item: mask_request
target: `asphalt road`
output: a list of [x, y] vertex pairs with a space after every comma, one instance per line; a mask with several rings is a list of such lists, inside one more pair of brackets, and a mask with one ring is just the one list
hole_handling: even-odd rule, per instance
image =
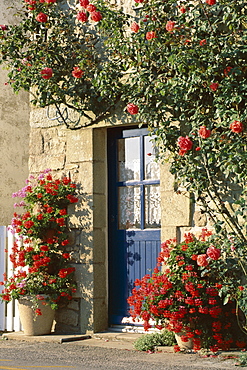
[[99, 346], [86, 346], [81, 342], [62, 343], [38, 342], [30, 342], [11, 340], [4, 340], [0, 339], [0, 369], [11, 370], [45, 370], [49, 369], [60, 370], [96, 370], [100, 369], [113, 370], [120, 370], [124, 369], [137, 370], [155, 370], [159, 369], [170, 370], [207, 370], [211, 369], [218, 370], [223, 369], [227, 370], [234, 369], [236, 361], [232, 359], [212, 358], [202, 358], [195, 354], [165, 353], [157, 353], [151, 354], [131, 350], [111, 348], [103, 348]]

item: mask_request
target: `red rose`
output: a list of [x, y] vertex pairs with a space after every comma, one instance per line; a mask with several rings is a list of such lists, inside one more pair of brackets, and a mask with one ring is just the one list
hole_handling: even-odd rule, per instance
[[2, 30], [3, 31], [7, 30], [9, 28], [5, 25], [0, 25], [0, 27]]
[[202, 255], [198, 255], [197, 258], [197, 262], [198, 266], [206, 266], [208, 265], [207, 256], [206, 254], [200, 254]]
[[28, 229], [30, 229], [34, 224], [35, 223], [31, 220], [26, 221], [24, 223], [24, 227]]
[[82, 22], [86, 22], [88, 21], [88, 17], [87, 17], [86, 13], [81, 11], [80, 13], [79, 11], [76, 17], [78, 21]]
[[220, 249], [217, 248], [212, 245], [213, 246], [211, 246], [207, 249], [206, 253], [208, 256], [209, 257], [214, 260], [218, 260], [221, 255], [221, 253]]
[[213, 84], [209, 84], [211, 85], [209, 86], [212, 91], [216, 91], [218, 89], [219, 85], [218, 83], [211, 83]]
[[91, 14], [91, 19], [96, 22], [99, 22], [102, 18], [102, 16], [100, 12], [98, 11], [93, 11]]
[[179, 10], [180, 10], [180, 12], [184, 14], [186, 12], [186, 8], [182, 6]]
[[230, 125], [230, 129], [233, 131], [231, 132], [238, 133], [239, 133], [243, 131], [243, 126], [242, 122], [238, 121], [234, 120], [236, 121], [233, 121]]
[[130, 113], [132, 115], [133, 115], [137, 114], [139, 110], [138, 106], [132, 103], [128, 103], [126, 108], [129, 114]]
[[200, 44], [199, 42], [200, 46], [206, 45], [207, 42], [206, 39], [204, 39], [200, 40]]
[[215, 5], [216, 4], [216, 0], [206, 0], [205, 2], [209, 5]]
[[168, 21], [166, 25], [166, 29], [169, 33], [170, 32], [174, 29], [175, 25], [175, 22], [173, 21]]
[[180, 136], [178, 139], [178, 144], [180, 148], [183, 152], [186, 152], [192, 148], [193, 144], [193, 143], [189, 138], [188, 136], [184, 137]]
[[133, 22], [130, 28], [131, 30], [132, 31], [136, 33], [139, 31], [140, 27], [136, 22]]
[[58, 0], [45, 0], [46, 3], [51, 4], [49, 3], [54, 3]]
[[92, 12], [96, 11], [96, 9], [97, 9], [95, 5], [91, 4], [90, 3], [87, 7], [86, 5], [86, 10], [91, 13]]
[[146, 39], [149, 40], [154, 39], [152, 38], [157, 38], [156, 33], [155, 31], [150, 31], [146, 33]]
[[206, 126], [201, 126], [198, 132], [200, 137], [204, 139], [208, 138], [208, 136], [209, 138], [211, 134], [211, 130], [207, 129]]
[[229, 66], [227, 66], [224, 70], [224, 75], [227, 76], [228, 76], [229, 73], [233, 67]]
[[89, 5], [89, 0], [80, 0], [80, 5], [85, 8]]
[[43, 23], [47, 22], [48, 16], [45, 14], [41, 12], [36, 16], [36, 20], [39, 22]]
[[40, 73], [41, 73], [42, 78], [46, 79], [50, 79], [52, 77], [53, 73], [53, 72], [52, 68], [49, 68], [48, 67], [44, 68], [43, 71], [42, 69]]
[[135, 0], [136, 3], [141, 3], [145, 0]]
[[83, 76], [84, 72], [85, 71], [83, 71], [78, 67], [74, 67], [73, 71], [72, 72], [73, 77], [77, 78], [81, 78]]

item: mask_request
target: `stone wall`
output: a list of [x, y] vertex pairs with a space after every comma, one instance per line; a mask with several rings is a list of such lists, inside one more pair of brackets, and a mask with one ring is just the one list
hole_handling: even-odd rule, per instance
[[[27, 93], [21, 93], [15, 96], [11, 87], [5, 84], [7, 80], [7, 71], [0, 66], [0, 150], [1, 154], [0, 161], [0, 175], [1, 179], [0, 188], [0, 225], [8, 225], [11, 220], [13, 212], [13, 205], [15, 201], [12, 197], [12, 193], [22, 188], [25, 184], [25, 180], [28, 176], [29, 133], [30, 129], [29, 124], [29, 114], [30, 110], [29, 103], [29, 98]], [[1, 0], [0, 5], [0, 24], [13, 24], [17, 20], [13, 15], [21, 1], [17, 0]]]

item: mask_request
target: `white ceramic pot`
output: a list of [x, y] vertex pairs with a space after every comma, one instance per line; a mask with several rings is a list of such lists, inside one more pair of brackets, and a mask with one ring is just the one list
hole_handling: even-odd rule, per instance
[[30, 296], [24, 296], [18, 300], [18, 303], [20, 319], [23, 329], [24, 335], [31, 336], [43, 335], [50, 334], [52, 327], [55, 314], [55, 310], [54, 310], [48, 305], [43, 305], [42, 302], [44, 301], [39, 301], [38, 307], [41, 311], [43, 315], [36, 315], [34, 309], [32, 308], [33, 304]]

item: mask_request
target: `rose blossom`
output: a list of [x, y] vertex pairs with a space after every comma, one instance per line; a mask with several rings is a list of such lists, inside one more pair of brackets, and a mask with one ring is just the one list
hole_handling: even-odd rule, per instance
[[204, 139], [208, 138], [208, 136], [209, 138], [211, 134], [211, 130], [207, 129], [206, 126], [201, 126], [198, 132], [200, 137]]
[[186, 12], [186, 8], [183, 6], [179, 9], [180, 11], [180, 12], [184, 14]]
[[80, 0], [80, 5], [85, 8], [89, 5], [89, 0]]
[[43, 23], [47, 22], [48, 16], [45, 14], [41, 12], [36, 16], [36, 20], [39, 22]]
[[211, 85], [209, 86], [212, 91], [216, 91], [218, 89], [219, 85], [218, 83], [211, 83], [213, 84], [209, 84]]
[[207, 249], [206, 253], [207, 255], [207, 256], [214, 260], [218, 260], [221, 255], [221, 253], [220, 249], [217, 248], [212, 245]]
[[243, 126], [242, 122], [236, 120], [234, 121], [230, 124], [230, 129], [233, 131], [231, 132], [238, 133], [239, 133], [243, 131]]
[[187, 151], [191, 149], [193, 145], [193, 143], [189, 138], [188, 136], [184, 137], [180, 136], [177, 141], [179, 146], [181, 150], [186, 152]]
[[9, 28], [5, 25], [0, 25], [0, 29], [3, 31], [7, 30]]
[[132, 103], [128, 103], [126, 108], [129, 114], [130, 113], [132, 115], [134, 115], [138, 113], [139, 109], [140, 108], [136, 105]]
[[86, 10], [91, 13], [92, 12], [96, 11], [97, 10], [96, 6], [92, 4], [88, 4], [86, 7]]
[[150, 40], [154, 38], [157, 38], [156, 33], [155, 31], [150, 31], [146, 33], [146, 40]]
[[77, 78], [81, 78], [84, 73], [85, 72], [78, 67], [74, 67], [73, 71], [72, 72], [73, 77]]
[[87, 22], [88, 18], [86, 14], [86, 13], [81, 11], [80, 13], [79, 11], [76, 17], [78, 21], [83, 22]]
[[215, 5], [216, 4], [216, 0], [206, 0], [205, 2], [209, 5]]
[[130, 28], [131, 30], [132, 31], [136, 33], [139, 31], [140, 27], [136, 22], [133, 22]]
[[91, 14], [91, 19], [96, 22], [99, 22], [102, 18], [102, 14], [98, 11], [93, 11]]
[[199, 43], [200, 45], [201, 46], [206, 45], [207, 42], [206, 39], [202, 39], [202, 41], [201, 39]]
[[208, 264], [207, 258], [207, 254], [200, 254], [202, 255], [198, 255], [197, 258], [197, 262], [198, 266], [207, 266]]
[[173, 30], [175, 26], [175, 22], [173, 21], [168, 21], [166, 25], [166, 30], [169, 32]]
[[52, 68], [49, 68], [47, 67], [45, 68], [40, 72], [42, 76], [42, 78], [46, 79], [50, 79], [52, 77], [53, 73], [53, 72]]

